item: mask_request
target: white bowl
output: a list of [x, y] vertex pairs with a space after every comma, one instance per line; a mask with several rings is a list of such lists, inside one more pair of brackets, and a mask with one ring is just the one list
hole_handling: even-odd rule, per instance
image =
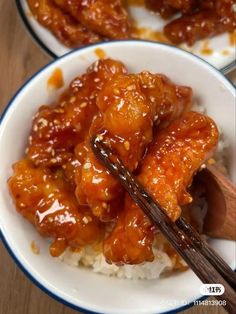
[[[201, 40], [197, 42], [191, 47], [189, 47], [185, 44], [181, 45], [182, 48], [200, 57], [222, 71], [224, 74], [232, 71], [236, 64], [236, 47], [230, 41], [229, 33], [225, 33], [206, 40]], [[49, 55], [53, 58], [59, 57], [71, 51], [72, 49], [65, 46], [47, 29], [39, 24], [31, 13], [26, 0], [16, 0], [17, 9], [24, 24], [28, 32], [38, 45]], [[151, 31], [162, 31], [164, 25], [169, 22], [161, 18], [158, 14], [154, 14], [150, 11], [141, 6], [133, 5], [129, 7], [129, 13], [133, 20], [135, 20], [140, 28], [145, 28]], [[150, 40], [151, 38], [148, 31], [147, 34], [142, 34], [142, 39]], [[205, 53], [206, 47], [213, 52], [209, 55]]]
[[[235, 114], [235, 90], [233, 86], [221, 73], [205, 62], [184, 51], [164, 45], [139, 41], [122, 42], [107, 43], [88, 47], [71, 53], [62, 57], [43, 68], [26, 83], [11, 101], [3, 114], [0, 127], [0, 226], [3, 240], [9, 252], [18, 264], [33, 281], [49, 294], [68, 305], [83, 311], [114, 314], [147, 314], [183, 310], [186, 306], [190, 306], [192, 301], [201, 297], [199, 290], [201, 283], [191, 270], [186, 272], [157, 280], [123, 280], [93, 273], [90, 269], [71, 267], [50, 256], [48, 250], [48, 244], [45, 239], [41, 238], [34, 228], [17, 213], [8, 192], [6, 182], [11, 173], [11, 165], [23, 155], [27, 136], [30, 130], [31, 118], [41, 104], [50, 103], [58, 94], [47, 90], [47, 81], [54, 69], [59, 67], [63, 72], [66, 86], [77, 75], [84, 72], [89, 65], [96, 60], [95, 48], [101, 47], [105, 52], [106, 56], [121, 60], [127, 65], [130, 72], [137, 72], [143, 70], [164, 73], [177, 83], [192, 86], [196, 99], [206, 106], [208, 114], [214, 119], [224, 133], [230, 145], [229, 158], [229, 169], [232, 180], [236, 183]], [[231, 267], [235, 269], [235, 242], [211, 239], [210, 243], [228, 263]], [[30, 247], [32, 240], [36, 242], [40, 248], [40, 255], [34, 255]]]

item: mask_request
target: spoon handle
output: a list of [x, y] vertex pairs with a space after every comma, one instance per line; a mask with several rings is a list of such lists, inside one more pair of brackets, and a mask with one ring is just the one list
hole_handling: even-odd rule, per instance
[[203, 171], [201, 178], [206, 186], [207, 193], [208, 209], [204, 222], [203, 228], [205, 233], [210, 236], [214, 237], [227, 239], [232, 240], [236, 240], [236, 188], [231, 181], [218, 170], [216, 166], [212, 165], [208, 165]]

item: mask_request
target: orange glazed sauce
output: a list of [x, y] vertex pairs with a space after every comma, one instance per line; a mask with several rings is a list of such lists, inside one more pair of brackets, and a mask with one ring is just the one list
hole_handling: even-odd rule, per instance
[[235, 46], [236, 44], [236, 32], [231, 32], [233, 33], [229, 33], [229, 41], [231, 46]]
[[47, 82], [47, 85], [49, 89], [53, 89], [54, 90], [59, 89], [64, 86], [64, 80], [62, 70], [60, 68], [56, 68], [52, 73]]
[[201, 50], [200, 53], [204, 55], [211, 55], [213, 54], [213, 50], [209, 47], [209, 41], [207, 40], [203, 42], [203, 45]]
[[94, 51], [94, 52], [99, 59], [105, 59], [106, 58], [106, 54], [104, 50], [100, 48], [96, 48]]
[[127, 4], [130, 6], [144, 6], [145, 5], [145, 1], [143, 0], [127, 0]]

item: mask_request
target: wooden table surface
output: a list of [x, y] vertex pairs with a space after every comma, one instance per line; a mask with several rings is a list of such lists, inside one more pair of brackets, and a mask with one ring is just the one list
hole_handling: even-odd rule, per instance
[[[35, 72], [50, 61], [49, 57], [44, 54], [35, 44], [28, 35], [21, 23], [15, 8], [14, 1], [2, 1], [0, 3], [0, 64], [0, 112], [3, 110], [7, 103], [21, 85]], [[2, 243], [0, 241], [0, 314], [71, 314], [77, 312], [59, 303], [48, 296], [38, 288], [22, 273], [8, 254]], [[182, 313], [188, 314], [206, 313], [213, 314], [221, 314], [226, 313], [223, 308], [212, 306], [205, 307], [203, 306], [196, 306]], [[236, 70], [228, 76], [236, 82]]]

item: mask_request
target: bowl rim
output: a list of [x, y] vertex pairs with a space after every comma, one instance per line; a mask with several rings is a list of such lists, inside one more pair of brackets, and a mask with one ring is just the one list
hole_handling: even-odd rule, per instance
[[[21, 2], [23, 0], [15, 0], [16, 6], [23, 25], [24, 25], [26, 30], [29, 35], [33, 40], [38, 47], [52, 59], [56, 59], [61, 57], [54, 53], [43, 41], [37, 34], [34, 30], [33, 28], [30, 24], [27, 18]], [[222, 72], [225, 75], [229, 73], [235, 69], [236, 67], [236, 57], [233, 61], [223, 67], [219, 69], [216, 68], [217, 70]], [[87, 47], [99, 44], [104, 42], [100, 42], [95, 44], [91, 44], [86, 46], [73, 49], [69, 52], [64, 55], [66, 55], [71, 52], [83, 49]], [[198, 56], [193, 53], [189, 52], [191, 54], [204, 61], [210, 65], [214, 67], [211, 63]], [[127, 41], [133, 41], [132, 39], [129, 39], [125, 40], [111, 40], [108, 42]], [[141, 40], [141, 39], [138, 41], [156, 43], [162, 44], [161, 43], [152, 41], [150, 40]], [[186, 51], [182, 49], [171, 45], [165, 44], [165, 45], [179, 49], [184, 51]]]
[[[233, 88], [236, 92], [236, 87], [221, 71], [217, 69], [206, 61], [197, 56], [196, 56], [189, 52], [167, 44], [141, 40], [124, 40], [122, 41], [118, 41], [102, 42], [91, 45], [81, 48], [76, 49], [65, 54], [51, 61], [36, 72], [21, 86], [10, 100], [3, 111], [0, 117], [0, 129], [6, 115], [8, 111], [18, 98], [24, 91], [31, 82], [35, 79], [43, 72], [52, 65], [74, 54], [86, 51], [98, 46], [115, 45], [130, 43], [131, 42], [140, 45], [147, 43], [152, 46], [163, 46], [171, 50], [177, 50], [179, 54], [187, 55], [194, 59], [198, 62], [205, 64], [205, 66], [209, 68], [209, 70], [216, 74], [219, 78], [229, 85], [230, 89]], [[45, 286], [31, 274], [16, 255], [8, 243], [6, 238], [0, 228], [0, 238], [9, 254], [13, 259], [16, 264], [31, 281], [44, 292], [48, 295], [54, 299], [67, 306], [75, 310], [80, 311], [87, 314], [102, 314], [104, 313], [89, 310], [74, 304], [66, 300]], [[193, 306], [196, 301], [202, 301], [208, 298], [208, 296], [200, 296], [189, 301], [186, 305], [181, 306], [171, 310], [159, 313], [157, 314], [168, 314], [177, 313], [181, 311], [185, 310]]]

